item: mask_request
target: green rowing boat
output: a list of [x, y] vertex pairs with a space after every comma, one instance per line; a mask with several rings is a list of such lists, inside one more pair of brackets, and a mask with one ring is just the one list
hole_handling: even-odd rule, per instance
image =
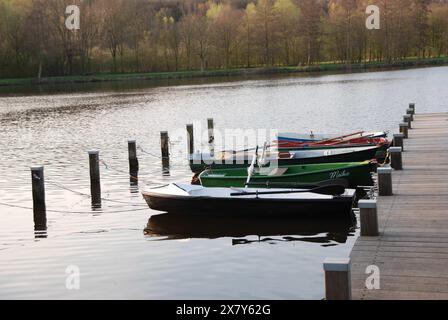
[[[286, 166], [267, 168], [257, 168], [251, 177], [250, 182], [259, 185], [268, 185], [273, 182], [278, 183], [293, 183], [314, 184], [323, 181], [338, 179], [346, 179], [350, 188], [355, 188], [359, 186], [370, 186], [374, 184], [371, 176], [371, 172], [375, 172], [377, 164], [370, 161], [362, 162], [336, 163], [313, 164]], [[199, 175], [199, 179], [202, 186], [209, 187], [245, 187], [248, 175], [247, 168], [237, 168], [233, 169], [218, 169], [205, 170]]]

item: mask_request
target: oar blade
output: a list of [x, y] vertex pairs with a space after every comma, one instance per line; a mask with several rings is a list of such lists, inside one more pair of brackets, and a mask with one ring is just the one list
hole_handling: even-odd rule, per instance
[[339, 196], [345, 192], [345, 187], [341, 185], [325, 185], [310, 190], [310, 192], [322, 194], [327, 195]]

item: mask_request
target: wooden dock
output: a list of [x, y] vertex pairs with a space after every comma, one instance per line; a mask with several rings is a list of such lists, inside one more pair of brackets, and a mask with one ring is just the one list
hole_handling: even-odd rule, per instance
[[[403, 170], [392, 173], [394, 195], [378, 197], [378, 219], [380, 235], [376, 237], [359, 237], [351, 253], [351, 277], [352, 299], [448, 299], [448, 113], [416, 114], [409, 133], [409, 139], [404, 139]], [[369, 275], [365, 273], [368, 265], [376, 265], [380, 271], [380, 289], [366, 289], [366, 280]]]

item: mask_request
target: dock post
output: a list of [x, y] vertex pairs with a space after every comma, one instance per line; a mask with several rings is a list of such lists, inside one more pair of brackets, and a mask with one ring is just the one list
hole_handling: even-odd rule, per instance
[[393, 146], [396, 147], [401, 147], [402, 151], [404, 151], [404, 135], [400, 133], [401, 134], [394, 134], [393, 137]]
[[361, 200], [357, 203], [360, 210], [360, 218], [361, 232], [361, 236], [370, 236], [374, 237], [379, 235], [378, 227], [377, 206], [377, 200]]
[[391, 160], [391, 167], [395, 170], [401, 170], [403, 169], [402, 160], [402, 149], [399, 147], [391, 147], [389, 149]]
[[99, 151], [93, 150], [88, 152], [89, 156], [90, 179], [91, 197], [91, 204], [93, 208], [101, 208], [101, 187], [100, 180], [99, 157]]
[[408, 124], [408, 129], [412, 129], [412, 125], [411, 116], [409, 115], [404, 115], [403, 118], [403, 122]]
[[193, 124], [188, 124], [186, 125], [187, 135], [188, 155], [190, 156], [191, 155], [194, 153], [194, 137]]
[[208, 143], [211, 144], [214, 142], [214, 122], [213, 118], [208, 118], [207, 121], [208, 131], [208, 135], [209, 139]]
[[410, 109], [410, 108], [406, 110], [406, 114], [410, 116], [412, 122], [413, 120], [414, 122], [414, 114], [413, 109]]
[[390, 167], [381, 167], [377, 169], [378, 178], [379, 196], [392, 196], [393, 192], [392, 181], [392, 168]]
[[407, 139], [408, 137], [408, 124], [406, 123], [400, 123], [399, 126], [400, 134], [401, 132], [404, 136], [404, 139]]
[[34, 231], [45, 231], [47, 228], [46, 210], [45, 195], [44, 170], [44, 166], [37, 166], [35, 167], [31, 167], [32, 188], [33, 204]]
[[138, 178], [139, 164], [138, 160], [136, 144], [136, 140], [128, 140], [128, 151], [129, 165], [129, 169], [130, 181], [131, 185], [137, 185], [138, 183]]
[[415, 114], [415, 103], [410, 103], [409, 105], [409, 109], [412, 109], [413, 110], [413, 114]]
[[351, 286], [350, 263], [350, 258], [326, 258], [324, 261], [323, 266], [325, 274], [325, 296], [326, 300], [351, 300]]
[[161, 138], [161, 148], [162, 164], [164, 171], [169, 169], [170, 162], [169, 157], [169, 139], [168, 132], [166, 131], [162, 131], [160, 132]]

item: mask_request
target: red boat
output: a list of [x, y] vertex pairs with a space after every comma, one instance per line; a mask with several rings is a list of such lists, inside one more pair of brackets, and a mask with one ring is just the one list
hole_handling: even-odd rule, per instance
[[323, 140], [310, 142], [311, 141], [292, 141], [280, 140], [274, 141], [274, 145], [279, 149], [293, 149], [310, 148], [343, 147], [349, 147], [365, 145], [375, 145], [380, 146], [384, 145], [386, 146], [390, 145], [389, 139], [382, 137], [374, 137], [370, 135], [364, 135], [364, 131], [351, 134], [342, 136]]

